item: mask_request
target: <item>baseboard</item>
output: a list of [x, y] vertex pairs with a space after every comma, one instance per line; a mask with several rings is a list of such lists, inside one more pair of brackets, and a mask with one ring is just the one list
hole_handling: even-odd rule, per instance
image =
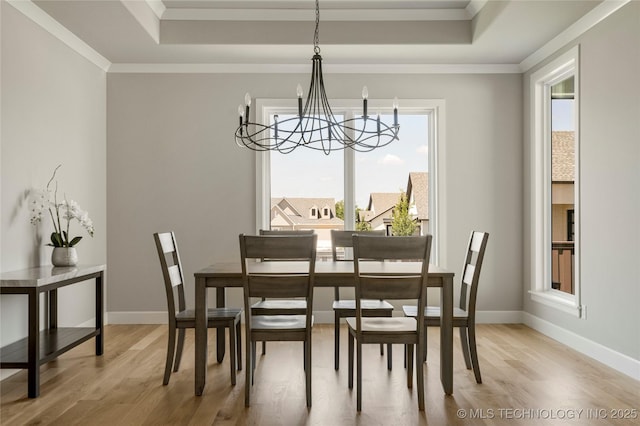
[[109, 312], [106, 314], [107, 324], [168, 324], [168, 316], [166, 311], [151, 311], [139, 312], [128, 311], [124, 312]]
[[522, 323], [543, 334], [555, 340], [620, 372], [636, 380], [640, 380], [640, 361], [618, 352], [556, 325], [526, 312], [522, 312]]

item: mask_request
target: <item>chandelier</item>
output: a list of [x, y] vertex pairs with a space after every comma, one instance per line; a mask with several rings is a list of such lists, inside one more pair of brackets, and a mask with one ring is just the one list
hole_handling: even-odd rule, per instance
[[398, 120], [398, 102], [396, 97], [393, 102], [393, 124], [389, 125], [381, 121], [379, 112], [374, 118], [368, 115], [367, 103], [368, 97], [367, 86], [363, 87], [362, 95], [363, 101], [362, 115], [340, 120], [333, 113], [325, 92], [319, 43], [319, 0], [315, 1], [315, 11], [314, 54], [312, 58], [312, 72], [308, 95], [303, 107], [303, 90], [299, 83], [297, 87], [297, 114], [279, 121], [277, 115], [273, 115], [272, 124], [253, 123], [249, 121], [251, 102], [250, 93], [245, 94], [245, 106], [238, 106], [239, 125], [235, 133], [235, 139], [238, 146], [250, 148], [255, 151], [276, 151], [286, 154], [300, 147], [323, 151], [327, 156], [330, 152], [350, 148], [359, 152], [367, 152], [387, 145], [398, 138], [399, 127]]

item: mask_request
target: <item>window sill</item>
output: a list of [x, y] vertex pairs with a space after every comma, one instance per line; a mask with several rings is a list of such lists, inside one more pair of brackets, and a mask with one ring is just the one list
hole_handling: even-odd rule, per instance
[[529, 291], [532, 301], [540, 303], [554, 308], [579, 318], [584, 318], [583, 311], [583, 307], [577, 304], [575, 295], [567, 295], [561, 292], [554, 290], [550, 290], [548, 291]]

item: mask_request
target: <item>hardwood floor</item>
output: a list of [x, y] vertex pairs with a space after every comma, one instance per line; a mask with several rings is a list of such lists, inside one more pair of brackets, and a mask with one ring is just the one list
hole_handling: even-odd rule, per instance
[[401, 346], [394, 346], [393, 369], [390, 373], [377, 345], [367, 345], [364, 350], [363, 403], [361, 415], [355, 410], [355, 392], [347, 388], [346, 330], [343, 326], [341, 370], [335, 371], [333, 365], [333, 325], [315, 325], [313, 333], [313, 407], [306, 409], [302, 349], [301, 343], [270, 343], [266, 357], [259, 354], [250, 408], [244, 408], [244, 371], [240, 372], [236, 387], [230, 385], [227, 356], [222, 364], [216, 364], [214, 350], [209, 350], [208, 379], [203, 397], [194, 397], [194, 332], [188, 332], [180, 371], [173, 374], [169, 386], [162, 386], [167, 334], [165, 325], [108, 325], [105, 332], [105, 355], [95, 358], [93, 341], [87, 342], [41, 368], [41, 397], [27, 399], [26, 370], [0, 382], [0, 424], [103, 425], [156, 425], [167, 424], [190, 425], [456, 425], [553, 425], [557, 424], [640, 425], [640, 412], [631, 419], [614, 419], [615, 414], [630, 417], [640, 411], [640, 383], [522, 325], [478, 325], [478, 347], [483, 384], [476, 384], [472, 371], [465, 369], [456, 331], [454, 353], [454, 395], [444, 396], [439, 377], [439, 329], [429, 328], [428, 359], [425, 369], [426, 411], [418, 412], [416, 387], [407, 389]]

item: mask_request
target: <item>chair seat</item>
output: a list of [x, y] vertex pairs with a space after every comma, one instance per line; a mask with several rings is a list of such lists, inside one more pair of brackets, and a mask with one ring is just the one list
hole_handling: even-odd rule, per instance
[[[364, 310], [389, 310], [391, 311], [395, 308], [389, 302], [382, 300], [374, 300], [362, 299], [361, 302], [361, 308]], [[356, 307], [355, 304], [355, 300], [350, 300], [338, 300], [334, 301], [332, 306], [333, 310], [350, 310], [355, 311]]]
[[[276, 330], [280, 331], [291, 330], [306, 330], [306, 315], [271, 315], [269, 316], [251, 316], [251, 328], [254, 330]], [[312, 315], [311, 320], [311, 325], [313, 325], [314, 319]]]
[[[361, 318], [362, 333], [373, 332], [386, 332], [390, 333], [397, 332], [409, 332], [417, 330], [417, 323], [414, 317], [371, 317], [369, 318]], [[346, 319], [348, 326], [354, 330], [356, 330], [356, 318], [351, 317]]]
[[[439, 319], [441, 315], [440, 311], [440, 307], [426, 307], [425, 310], [425, 318], [437, 318]], [[403, 305], [403, 311], [405, 316], [410, 317], [417, 317], [417, 307], [413, 305]], [[468, 316], [468, 312], [460, 308], [453, 308], [453, 317], [456, 318], [466, 319]]]
[[[228, 320], [235, 319], [241, 313], [241, 309], [227, 308], [209, 308], [207, 311], [207, 319], [223, 320], [228, 319]], [[187, 310], [181, 311], [176, 314], [176, 321], [188, 321], [195, 320], [195, 309], [188, 309]]]
[[252, 311], [261, 309], [278, 310], [306, 310], [306, 300], [300, 300], [290, 299], [286, 300], [272, 299], [266, 299], [268, 300], [259, 301], [252, 305]]

